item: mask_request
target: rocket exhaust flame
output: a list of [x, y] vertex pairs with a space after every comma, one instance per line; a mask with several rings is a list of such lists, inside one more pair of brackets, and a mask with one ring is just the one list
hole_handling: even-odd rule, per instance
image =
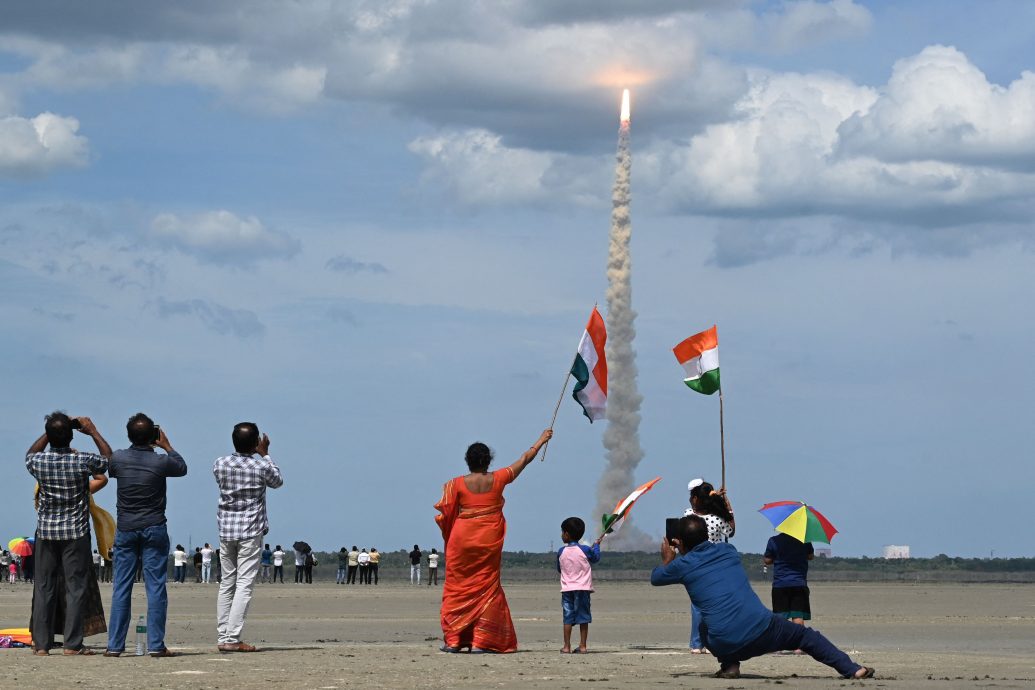
[[[612, 204], [612, 209], [607, 278], [608, 339], [606, 351], [609, 373], [607, 416], [608, 423], [603, 436], [607, 459], [607, 466], [598, 484], [595, 516], [610, 512], [615, 504], [635, 488], [634, 471], [644, 455], [638, 439], [641, 398], [637, 388], [637, 371], [633, 341], [635, 337], [635, 314], [631, 302], [631, 259], [630, 183], [631, 167], [629, 90], [623, 92]], [[653, 541], [647, 534], [627, 522], [621, 531], [613, 536], [613, 546], [630, 550], [651, 548]]]

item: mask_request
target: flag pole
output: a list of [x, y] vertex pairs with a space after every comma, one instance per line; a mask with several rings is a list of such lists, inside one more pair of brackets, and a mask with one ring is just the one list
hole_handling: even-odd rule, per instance
[[721, 490], [725, 492], [726, 486], [726, 468], [724, 446], [724, 425], [723, 402], [723, 393], [720, 385], [719, 393], [720, 407], [720, 436], [721, 468]]
[[[571, 376], [571, 368], [573, 367], [578, 356], [577, 352], [569, 368], [563, 383], [562, 390], [553, 412], [551, 422], [548, 428], [552, 430], [556, 421], [559, 411], [559, 409], [564, 398], [569, 380]], [[543, 447], [543, 453], [540, 459], [542, 463], [545, 461], [549, 443], [549, 440]]]

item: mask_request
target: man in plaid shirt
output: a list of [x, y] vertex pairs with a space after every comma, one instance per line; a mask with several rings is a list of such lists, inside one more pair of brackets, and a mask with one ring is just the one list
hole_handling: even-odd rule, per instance
[[235, 425], [232, 436], [236, 453], [216, 459], [213, 470], [220, 492], [218, 517], [222, 574], [217, 601], [217, 620], [218, 648], [220, 652], [255, 652], [257, 648], [240, 640], [246, 615], [259, 569], [263, 540], [269, 529], [266, 506], [266, 488], [280, 488], [283, 483], [281, 472], [268, 453], [270, 442], [268, 435], [261, 434], [254, 423], [244, 422]]
[[[87, 590], [87, 578], [92, 577], [91, 536], [89, 525], [90, 494], [107, 484], [108, 459], [113, 451], [88, 417], [71, 418], [58, 411], [46, 417], [45, 432], [26, 452], [26, 467], [39, 483], [38, 522], [36, 534], [36, 570], [31, 630], [35, 654], [45, 656], [54, 643], [54, 633], [50, 624], [59, 598], [64, 597], [66, 606], [63, 635], [64, 655], [84, 655], [93, 654], [83, 643], [83, 611]], [[85, 453], [71, 449], [74, 428], [93, 438], [100, 454]], [[64, 576], [64, 590], [58, 591], [59, 571]]]

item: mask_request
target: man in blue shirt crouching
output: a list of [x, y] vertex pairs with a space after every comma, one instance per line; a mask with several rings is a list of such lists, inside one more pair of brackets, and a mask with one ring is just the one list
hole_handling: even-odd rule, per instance
[[795, 624], [773, 613], [765, 607], [751, 588], [736, 549], [728, 543], [708, 542], [706, 522], [695, 514], [679, 519], [679, 538], [663, 542], [661, 548], [662, 565], [655, 568], [651, 575], [652, 586], [683, 584], [692, 600], [699, 608], [704, 621], [702, 632], [704, 643], [719, 660], [720, 669], [715, 675], [720, 678], [739, 678], [740, 662], [758, 656], [778, 651], [800, 649], [818, 661], [834, 668], [843, 678], [860, 679], [874, 677], [874, 669], [857, 664], [815, 629]]

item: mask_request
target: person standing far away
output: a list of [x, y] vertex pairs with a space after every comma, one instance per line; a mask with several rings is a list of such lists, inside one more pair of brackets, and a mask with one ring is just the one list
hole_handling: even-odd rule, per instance
[[345, 583], [348, 564], [348, 550], [342, 546], [338, 554], [338, 567], [336, 575], [336, 584], [340, 585]]
[[269, 544], [265, 544], [261, 556], [261, 582], [266, 583], [271, 582], [270, 577], [272, 561], [272, 551]]
[[348, 554], [348, 563], [347, 584], [356, 584], [356, 575], [358, 567], [360, 553], [354, 544]]
[[212, 568], [217, 583], [221, 582], [222, 578], [222, 574], [220, 549], [216, 548], [213, 555]]
[[314, 553], [311, 549], [306, 552], [304, 559], [304, 580], [305, 584], [312, 584], [312, 579], [313, 569], [318, 563]]
[[193, 563], [195, 570], [196, 578], [195, 583], [202, 583], [202, 561], [201, 548], [196, 546], [193, 558]]
[[772, 612], [803, 626], [805, 621], [811, 619], [810, 596], [807, 580], [809, 561], [814, 558], [814, 548], [811, 542], [803, 543], [786, 534], [780, 533], [769, 539], [763, 556], [765, 565], [773, 565], [772, 598]]
[[294, 547], [295, 576], [294, 580], [295, 584], [304, 584], [304, 574], [306, 553]]
[[440, 611], [440, 620], [444, 641], [441, 652], [455, 653], [466, 647], [472, 652], [508, 653], [517, 651], [517, 640], [509, 607], [501, 582], [502, 553], [506, 531], [506, 521], [503, 514], [504, 489], [523, 472], [553, 435], [553, 431], [547, 428], [528, 450], [509, 466], [490, 472], [493, 455], [487, 444], [476, 442], [468, 447], [464, 457], [470, 473], [450, 479], [443, 487], [442, 497], [435, 507], [440, 514], [435, 517], [445, 543], [446, 571]]
[[369, 563], [370, 573], [368, 576], [368, 585], [369, 583], [369, 579], [372, 575], [374, 586], [378, 585], [379, 579], [379, 563], [381, 555], [376, 548], [372, 547], [370, 553], [370, 565]]
[[97, 581], [101, 581], [102, 571], [102, 558], [98, 551], [94, 548], [92, 556], [92, 560], [94, 569], [94, 576]]
[[214, 552], [209, 543], [205, 543], [201, 550], [202, 566], [202, 582], [207, 584], [210, 583], [212, 564], [212, 557]]
[[213, 472], [221, 494], [217, 513], [222, 561], [222, 576], [217, 603], [218, 648], [220, 652], [254, 652], [257, 648], [241, 640], [247, 613], [259, 567], [263, 537], [269, 530], [266, 499], [267, 488], [277, 489], [284, 484], [281, 471], [269, 455], [270, 440], [254, 423], [244, 422], [235, 425], [232, 436], [235, 453], [215, 460]]
[[[35, 552], [38, 560], [34, 588], [31, 633], [35, 655], [46, 656], [54, 643], [54, 631], [51, 626], [60, 597], [65, 599], [63, 646], [64, 655], [92, 655], [92, 651], [84, 645], [84, 612], [87, 605], [87, 592], [91, 563], [91, 539], [89, 515], [91, 485], [98, 488], [107, 483], [107, 471], [111, 449], [89, 417], [71, 418], [59, 411], [46, 416], [45, 431], [28, 449], [25, 460], [26, 469], [39, 483]], [[98, 454], [80, 452], [71, 448], [75, 428], [90, 436], [97, 447]], [[64, 578], [64, 592], [58, 592], [59, 572]]]
[[[711, 484], [698, 477], [688, 483], [690, 507], [684, 512], [684, 516], [697, 515], [704, 520], [708, 528], [708, 540], [714, 543], [727, 542], [735, 533], [735, 522], [732, 509], [724, 491], [716, 492]], [[701, 631], [702, 618], [696, 605], [691, 599], [691, 627], [689, 645], [692, 654], [707, 654], [708, 650], [703, 645]]]
[[280, 584], [284, 584], [283, 575], [283, 562], [286, 554], [281, 547], [282, 546], [278, 544], [272, 554], [273, 562], [273, 582], [276, 582], [279, 574]]
[[[108, 642], [105, 656], [120, 656], [125, 650], [125, 640], [131, 617], [131, 603], [134, 575], [142, 567], [147, 600], [147, 651], [153, 657], [170, 657], [176, 655], [165, 646], [165, 633], [168, 605], [167, 580], [169, 553], [169, 539], [165, 512], [167, 504], [167, 478], [186, 476], [188, 469], [183, 457], [173, 449], [165, 433], [146, 414], [138, 413], [127, 421], [127, 433], [131, 447], [113, 453], [109, 465], [109, 474], [117, 483], [117, 525], [114, 544], [115, 566]], [[154, 447], [162, 448], [164, 454], [155, 453]]]
[[411, 585], [421, 585], [421, 562], [423, 555], [419, 548], [419, 546], [415, 544], [413, 550], [408, 554], [411, 562], [411, 572], [410, 570]]
[[438, 585], [438, 567], [440, 556], [435, 548], [432, 548], [430, 553], [427, 555], [428, 565], [428, 574], [427, 583], [429, 587], [433, 584]]
[[370, 556], [364, 547], [358, 555], [358, 561], [360, 577], [360, 584], [370, 584], [369, 570]]
[[114, 548], [112, 547], [107, 550], [104, 562], [103, 582], [111, 583], [113, 578]]
[[753, 590], [742, 565], [741, 556], [733, 546], [723, 542], [716, 543], [708, 540], [708, 528], [703, 518], [692, 515], [680, 518], [678, 525], [678, 538], [661, 541], [661, 564], [652, 571], [650, 582], [655, 586], [682, 584], [690, 597], [698, 602], [706, 633], [705, 643], [716, 657], [721, 667], [714, 677], [726, 679], [740, 678], [740, 662], [765, 654], [800, 649], [818, 661], [833, 668], [845, 679], [873, 678], [875, 670], [858, 664], [815, 629], [793, 623], [767, 609]]
[[177, 544], [173, 554], [174, 562], [174, 583], [183, 583], [185, 578], [187, 555], [182, 545]]

